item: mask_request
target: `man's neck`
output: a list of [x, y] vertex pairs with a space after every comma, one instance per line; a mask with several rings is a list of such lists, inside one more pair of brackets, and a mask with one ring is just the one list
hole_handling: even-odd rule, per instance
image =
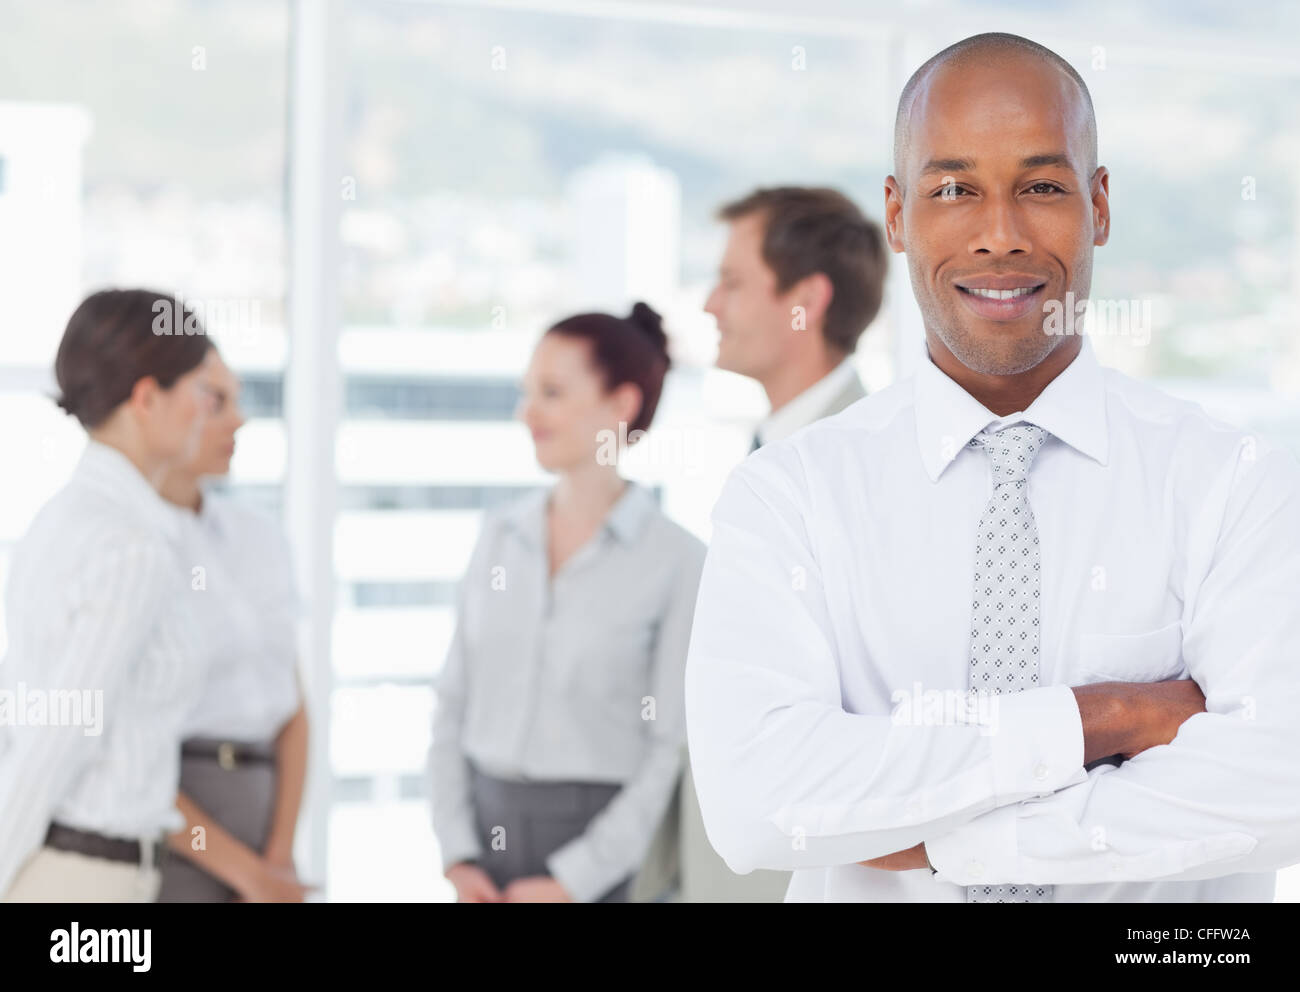
[[843, 357], [824, 351], [815, 361], [803, 364], [783, 364], [760, 380], [768, 399], [773, 414], [828, 375], [838, 367]]
[[1082, 338], [1074, 335], [1068, 336], [1037, 365], [1020, 373], [1004, 376], [978, 372], [962, 364], [938, 338], [927, 331], [926, 339], [930, 357], [936, 366], [985, 407], [999, 417], [1026, 410], [1041, 393], [1078, 355], [1082, 346]]

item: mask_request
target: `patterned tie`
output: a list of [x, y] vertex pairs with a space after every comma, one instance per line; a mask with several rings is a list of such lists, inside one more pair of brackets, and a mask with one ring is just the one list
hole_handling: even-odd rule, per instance
[[760, 448], [762, 444], [758, 432], [756, 431], [753, 436], [750, 451], [752, 453]]
[[[986, 429], [969, 442], [969, 447], [983, 447], [992, 460], [993, 492], [980, 520], [977, 536], [970, 658], [970, 690], [995, 694], [1019, 692], [1038, 685], [1040, 598], [1039, 536], [1027, 493], [1027, 476], [1032, 463], [1048, 434], [1037, 426], [1021, 423], [991, 433]], [[1002, 884], [966, 886], [967, 902], [1052, 902], [1052, 885]]]

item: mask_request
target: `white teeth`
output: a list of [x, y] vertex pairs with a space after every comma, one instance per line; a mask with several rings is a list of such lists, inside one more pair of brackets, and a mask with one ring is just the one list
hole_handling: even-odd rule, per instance
[[992, 299], [1010, 299], [1030, 294], [1034, 291], [1035, 287], [1024, 287], [1008, 290], [997, 290], [987, 289], [967, 288], [966, 291], [974, 295]]

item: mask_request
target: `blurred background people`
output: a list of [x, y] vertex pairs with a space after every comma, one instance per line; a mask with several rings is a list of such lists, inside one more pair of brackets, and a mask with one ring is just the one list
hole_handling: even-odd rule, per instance
[[830, 188], [777, 187], [760, 189], [721, 208], [717, 216], [731, 225], [717, 283], [703, 308], [716, 319], [719, 336], [717, 367], [756, 379], [765, 391], [772, 410], [756, 429], [751, 449], [787, 436], [817, 419], [834, 414], [867, 394], [850, 360], [860, 337], [880, 310], [888, 258], [881, 230], [848, 197]]
[[540, 338], [525, 374], [518, 414], [531, 432], [539, 465], [557, 476], [555, 483], [487, 513], [460, 592], [455, 634], [438, 685], [431, 751], [434, 826], [445, 872], [461, 901], [624, 901], [679, 781], [684, 741], [683, 669], [705, 546], [661, 513], [651, 490], [618, 474], [621, 437], [633, 444], [652, 421], [670, 363], [662, 320], [647, 304], [637, 302], [628, 318], [589, 312], [559, 322]]
[[[166, 295], [144, 290], [109, 290], [90, 295], [72, 314], [58, 349], [55, 370], [62, 409], [76, 416], [90, 436], [71, 479], [39, 512], [14, 553], [7, 586], [8, 652], [0, 671], [6, 689], [25, 705], [0, 723], [0, 891], [7, 901], [152, 901], [157, 893], [164, 834], [179, 827], [176, 804], [181, 718], [193, 701], [203, 677], [183, 605], [188, 583], [178, 555], [176, 522], [157, 490], [170, 466], [193, 457], [212, 400], [205, 383], [210, 345], [204, 334], [154, 334], [158, 309], [181, 305]], [[177, 328], [193, 317], [178, 312]]]
[[164, 865], [159, 902], [302, 901], [307, 890], [296, 878], [292, 849], [306, 771], [308, 740], [307, 716], [296, 672], [296, 597], [288, 542], [275, 522], [260, 511], [200, 484], [205, 478], [226, 476], [234, 453], [236, 433], [244, 423], [239, 382], [214, 349], [210, 357], [214, 409], [203, 430], [194, 456], [167, 472], [160, 491], [179, 521], [196, 627], [207, 674], [202, 693], [183, 724], [179, 806], [186, 827], [168, 839], [174, 855]]
[[[717, 281], [703, 308], [716, 318], [719, 335], [717, 367], [751, 377], [761, 384], [771, 405], [771, 413], [757, 426], [750, 450], [786, 437], [818, 419], [836, 414], [867, 394], [851, 361], [860, 337], [880, 311], [887, 268], [886, 247], [881, 229], [843, 194], [830, 188], [763, 187], [721, 208], [717, 216], [731, 225]], [[688, 760], [684, 773], [680, 799], [680, 872], [682, 901], [760, 902], [784, 900], [790, 873], [759, 870], [743, 876], [732, 872], [707, 841]]]

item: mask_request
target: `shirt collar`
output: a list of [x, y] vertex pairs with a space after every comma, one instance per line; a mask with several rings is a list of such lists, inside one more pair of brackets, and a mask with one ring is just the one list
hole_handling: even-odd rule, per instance
[[[629, 479], [624, 492], [608, 512], [601, 527], [626, 544], [631, 544], [639, 538], [656, 506], [651, 490], [639, 483]], [[528, 543], [538, 549], [545, 548], [546, 530], [546, 513], [550, 492], [550, 488], [542, 488], [528, 494], [503, 510], [503, 522]]]
[[850, 356], [846, 356], [834, 369], [778, 409], [771, 412], [757, 427], [757, 434], [763, 444], [783, 439], [816, 420], [847, 385], [856, 373]]
[[221, 498], [214, 489], [201, 485], [201, 496], [199, 509], [192, 514], [202, 526], [215, 533], [219, 533], [222, 528], [222, 509]]
[[1036, 425], [1105, 466], [1108, 455], [1108, 445], [1103, 368], [1098, 364], [1089, 339], [1083, 336], [1079, 353], [1073, 361], [1050, 382], [1026, 410], [1000, 417], [991, 412], [937, 367], [927, 353], [914, 379], [914, 401], [918, 443], [923, 464], [931, 481], [936, 481], [950, 462], [972, 437], [994, 422], [1003, 427], [1022, 421]]
[[197, 511], [187, 506], [178, 505], [163, 497], [163, 503], [178, 522], [183, 532], [187, 530], [196, 530], [219, 535], [222, 528], [220, 507], [212, 491], [204, 487], [201, 493], [200, 505]]
[[179, 521], [170, 511], [170, 506], [129, 458], [117, 448], [90, 437], [75, 470], [75, 477], [128, 509], [173, 542], [180, 537]]

